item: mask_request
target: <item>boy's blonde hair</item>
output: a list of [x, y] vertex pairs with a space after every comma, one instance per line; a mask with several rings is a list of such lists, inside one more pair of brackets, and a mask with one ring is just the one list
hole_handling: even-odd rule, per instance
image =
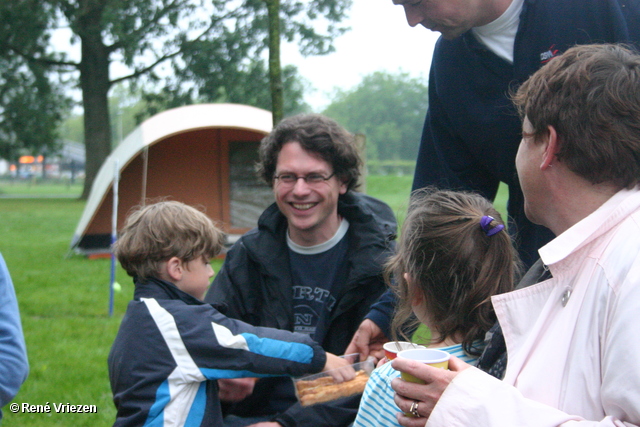
[[175, 256], [184, 262], [188, 262], [202, 257], [208, 260], [220, 253], [224, 242], [224, 235], [204, 213], [183, 203], [174, 201], [164, 201], [138, 208], [129, 215], [117, 241], [114, 246], [114, 252], [121, 265], [129, 275], [143, 282], [150, 277], [158, 277], [160, 264]]

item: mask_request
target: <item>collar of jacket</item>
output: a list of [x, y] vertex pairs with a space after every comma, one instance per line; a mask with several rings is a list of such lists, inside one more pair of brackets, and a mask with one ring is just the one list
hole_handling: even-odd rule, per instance
[[[372, 227], [378, 228], [378, 234], [385, 237], [386, 241], [391, 241], [396, 239], [397, 235], [397, 223], [394, 215], [390, 208], [384, 203], [376, 199], [359, 192], [349, 191], [343, 195], [340, 195], [338, 201], [338, 213], [349, 221], [350, 224], [364, 223], [370, 223]], [[258, 221], [258, 229], [268, 231], [272, 234], [276, 235], [287, 229], [287, 223], [286, 218], [280, 211], [276, 203], [273, 203], [263, 212]]]
[[[134, 299], [138, 301], [142, 298], [153, 298], [157, 300], [179, 300], [184, 302], [189, 305], [201, 305], [206, 303], [181, 290], [172, 283], [153, 277], [143, 282], [138, 279], [134, 279], [135, 286], [134, 295]], [[222, 304], [212, 304], [213, 307], [223, 314], [226, 310], [226, 305]]]
[[[351, 290], [352, 284], [359, 283], [365, 278], [381, 275], [384, 264], [395, 248], [397, 225], [395, 217], [390, 207], [381, 201], [361, 193], [350, 191], [340, 196], [338, 203], [338, 212], [348, 220], [350, 224], [348, 233], [349, 243], [348, 255], [350, 264], [347, 284], [338, 297]], [[275, 278], [280, 285], [277, 290], [283, 293], [275, 300], [282, 301], [284, 307], [288, 306], [287, 302], [290, 298], [289, 285], [291, 281], [288, 266], [288, 248], [286, 241], [287, 220], [274, 203], [264, 211], [258, 222], [258, 228], [247, 233], [240, 241], [252, 256], [260, 258], [259, 264], [263, 274]]]
[[[397, 223], [393, 212], [390, 207], [381, 201], [361, 193], [350, 191], [340, 196], [338, 203], [338, 213], [349, 221], [350, 226], [348, 231], [349, 245], [349, 256], [353, 264], [350, 269], [349, 281], [356, 280], [363, 277], [380, 274], [385, 259], [373, 267], [369, 261], [373, 253], [386, 253], [394, 250], [397, 228]], [[286, 242], [287, 220], [274, 203], [265, 210], [258, 221], [258, 233], [249, 232], [243, 242], [248, 250], [263, 257], [265, 265], [278, 267], [283, 260], [288, 260], [288, 248]]]
[[142, 298], [152, 298], [160, 300], [181, 300], [188, 303], [193, 303], [198, 301], [196, 298], [180, 290], [173, 284], [155, 277], [151, 277], [144, 281], [137, 278], [134, 279], [135, 286], [134, 299], [139, 300]]

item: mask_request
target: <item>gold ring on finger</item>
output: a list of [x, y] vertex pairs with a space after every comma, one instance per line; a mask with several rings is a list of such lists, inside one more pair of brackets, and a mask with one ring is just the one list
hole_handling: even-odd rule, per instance
[[420, 417], [420, 413], [419, 415], [418, 410], [419, 401], [415, 400], [417, 401], [412, 402], [409, 412], [415, 417]]

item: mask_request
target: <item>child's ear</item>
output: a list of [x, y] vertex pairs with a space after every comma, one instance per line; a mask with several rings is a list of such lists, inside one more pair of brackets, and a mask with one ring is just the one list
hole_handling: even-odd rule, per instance
[[404, 273], [403, 277], [407, 283], [409, 289], [409, 293], [411, 297], [411, 302], [412, 306], [417, 306], [422, 304], [424, 299], [423, 295], [414, 285], [413, 281], [408, 273]]
[[165, 270], [168, 276], [172, 282], [176, 282], [182, 279], [183, 271], [184, 267], [182, 261], [177, 257], [172, 257], [166, 262], [165, 266]]

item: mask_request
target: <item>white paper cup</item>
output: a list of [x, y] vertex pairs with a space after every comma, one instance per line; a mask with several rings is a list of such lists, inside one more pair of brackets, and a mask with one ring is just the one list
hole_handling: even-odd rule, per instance
[[384, 353], [388, 360], [392, 360], [396, 358], [398, 353], [401, 351], [412, 349], [426, 349], [426, 347], [421, 345], [409, 342], [403, 341], [391, 341], [383, 344]]

